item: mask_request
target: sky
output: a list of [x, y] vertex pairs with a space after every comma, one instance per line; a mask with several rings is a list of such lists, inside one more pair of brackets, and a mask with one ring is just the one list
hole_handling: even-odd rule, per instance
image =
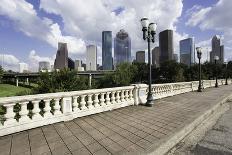
[[[98, 57], [97, 62], [101, 65], [101, 37], [102, 31], [107, 30], [112, 31], [114, 37], [117, 32], [121, 29], [125, 29], [129, 34], [132, 40], [132, 56], [133, 58], [137, 50], [146, 50], [147, 46], [146, 42], [142, 40], [142, 34], [140, 20], [143, 17], [148, 17], [150, 21], [157, 23], [157, 34], [166, 29], [172, 29], [174, 33], [174, 48], [175, 53], [179, 54], [179, 40], [191, 37], [195, 37], [196, 46], [201, 46], [203, 49], [203, 60], [207, 60], [207, 51], [211, 51], [211, 38], [215, 35], [219, 35], [225, 47], [225, 58], [232, 61], [232, 17], [230, 12], [232, 7], [232, 0], [116, 0], [24, 0], [0, 0], [0, 65], [3, 65], [4, 69], [18, 71], [19, 63], [28, 63], [30, 71], [38, 71], [38, 61], [48, 61], [53, 64], [55, 58], [58, 42], [67, 42], [68, 45], [69, 55], [73, 60], [78, 59], [85, 61], [86, 53], [86, 45], [91, 44], [96, 44], [98, 48]], [[156, 35], [156, 43], [151, 45], [152, 48], [158, 45], [158, 35]]]

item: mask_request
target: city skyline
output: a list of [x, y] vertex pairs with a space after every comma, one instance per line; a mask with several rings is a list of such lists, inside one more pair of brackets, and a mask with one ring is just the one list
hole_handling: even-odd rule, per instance
[[[99, 1], [100, 4], [78, 1], [76, 5], [69, 5], [75, 1], [69, 0], [66, 5], [62, 5], [63, 1], [47, 3], [45, 0], [37, 1], [30, 0], [26, 1], [22, 0], [18, 1], [14, 0], [10, 1], [3, 0], [0, 15], [0, 28], [1, 33], [0, 42], [0, 54], [4, 55], [5, 65], [11, 68], [15, 68], [15, 63], [25, 62], [29, 64], [30, 69], [38, 68], [38, 61], [48, 61], [52, 64], [54, 60], [57, 48], [58, 41], [67, 42], [70, 50], [70, 56], [74, 59], [81, 59], [85, 62], [85, 47], [89, 44], [96, 43], [98, 50], [98, 58], [97, 62], [101, 64], [101, 33], [105, 30], [111, 30], [113, 37], [122, 28], [126, 30], [131, 36], [132, 42], [132, 57], [135, 57], [135, 52], [139, 50], [146, 50], [146, 45], [142, 39], [141, 34], [141, 28], [139, 23], [139, 19], [151, 12], [150, 20], [158, 23], [158, 33], [164, 29], [174, 29], [174, 43], [175, 53], [179, 53], [178, 45], [180, 40], [190, 37], [195, 37], [196, 45], [207, 47], [210, 52], [211, 48], [211, 37], [217, 34], [221, 36], [223, 41], [226, 59], [231, 60], [229, 42], [231, 38], [227, 32], [232, 32], [228, 28], [232, 26], [227, 23], [219, 22], [222, 26], [211, 23], [205, 17], [209, 17], [216, 13], [219, 18], [224, 19], [219, 11], [232, 5], [230, 0], [221, 0], [219, 1], [213, 0], [209, 2], [197, 0], [195, 1], [181, 1], [179, 0], [174, 3], [168, 0], [159, 1], [161, 6], [164, 2], [166, 7], [161, 7], [155, 1], [148, 1], [147, 3], [136, 1], [131, 1], [125, 2], [119, 5], [114, 2], [109, 3], [107, 7], [103, 5], [103, 1]], [[84, 21], [81, 23], [74, 22], [75, 29], [69, 24], [73, 21], [78, 21], [85, 18], [85, 16], [88, 16], [93, 25], [97, 25], [97, 27], [91, 27]], [[69, 6], [71, 11], [73, 7], [77, 7], [76, 12], [69, 14], [63, 10]], [[77, 8], [86, 5], [93, 9], [93, 12], [86, 12], [82, 9]], [[169, 14], [167, 10], [173, 11], [173, 16], [166, 18]], [[109, 15], [109, 11], [112, 15], [105, 20], [100, 19], [105, 18], [105, 14]], [[30, 17], [28, 22], [22, 19], [23, 16]], [[160, 17], [155, 14], [154, 10], [160, 11]], [[153, 48], [159, 43], [156, 35], [156, 44], [151, 46]], [[148, 10], [141, 10], [142, 6], [147, 6]], [[130, 12], [132, 8], [136, 11], [134, 13]], [[157, 7], [148, 7], [153, 5], [157, 4]], [[220, 28], [225, 26], [225, 31]], [[19, 6], [17, 10], [13, 6]], [[68, 21], [68, 15], [70, 15], [70, 21]], [[7, 10], [14, 10], [12, 13]], [[165, 17], [166, 21], [161, 20]], [[141, 5], [135, 5], [139, 2]], [[105, 11], [99, 11], [99, 8]], [[131, 18], [127, 19], [130, 14]], [[78, 6], [79, 3], [83, 5]], [[85, 14], [80, 17], [83, 13]]]

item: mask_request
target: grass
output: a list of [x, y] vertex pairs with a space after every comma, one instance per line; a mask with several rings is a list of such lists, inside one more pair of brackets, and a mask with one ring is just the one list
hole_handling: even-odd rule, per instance
[[0, 97], [5, 97], [16, 96], [25, 94], [29, 94], [31, 90], [29, 88], [21, 87], [22, 86], [17, 87], [13, 85], [7, 84], [0, 84]]

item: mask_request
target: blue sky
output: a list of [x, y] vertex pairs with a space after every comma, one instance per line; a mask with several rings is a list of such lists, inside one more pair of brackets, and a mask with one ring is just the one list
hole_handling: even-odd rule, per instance
[[114, 35], [122, 28], [129, 32], [132, 39], [132, 56], [138, 50], [146, 49], [146, 45], [141, 38], [142, 33], [139, 19], [145, 16], [158, 24], [158, 32], [167, 29], [174, 29], [174, 35], [175, 52], [179, 54], [179, 40], [189, 37], [195, 37], [196, 44], [200, 46], [211, 48], [210, 41], [213, 35], [217, 34], [221, 36], [226, 47], [225, 52], [226, 58], [231, 59], [232, 55], [230, 52], [232, 40], [231, 24], [232, 18], [229, 13], [232, 6], [232, 0], [149, 0], [145, 2], [142, 0], [130, 0], [126, 1], [122, 0], [115, 1], [101, 0], [65, 0], [61, 1], [35, 0], [1, 0], [0, 13], [0, 56], [4, 54], [4, 68], [16, 70], [19, 62], [24, 62], [28, 64], [31, 70], [35, 71], [38, 67], [38, 62], [42, 60], [53, 62], [56, 53], [58, 41], [63, 41], [68, 43], [69, 55], [74, 59], [81, 59], [85, 61], [85, 45], [92, 43], [98, 45], [98, 63], [101, 63], [101, 32], [104, 30], [111, 30]]

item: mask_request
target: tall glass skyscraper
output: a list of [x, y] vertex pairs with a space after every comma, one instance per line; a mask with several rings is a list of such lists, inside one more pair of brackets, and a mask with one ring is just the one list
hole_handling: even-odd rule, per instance
[[103, 31], [102, 34], [102, 62], [103, 70], [112, 70], [112, 66], [113, 68], [112, 63], [113, 63], [112, 60], [112, 32], [110, 31]]
[[160, 63], [162, 63], [166, 61], [173, 60], [174, 47], [173, 46], [173, 31], [171, 30], [165, 30], [159, 33], [159, 42], [160, 58]]
[[192, 66], [190, 65], [195, 63], [195, 47], [194, 38], [186, 38], [188, 39], [181, 40], [180, 43], [180, 62], [189, 66]]
[[116, 35], [116, 36], [114, 40], [114, 65], [116, 66], [121, 63], [124, 62], [131, 62], [131, 40], [128, 33], [124, 30], [120, 30]]

